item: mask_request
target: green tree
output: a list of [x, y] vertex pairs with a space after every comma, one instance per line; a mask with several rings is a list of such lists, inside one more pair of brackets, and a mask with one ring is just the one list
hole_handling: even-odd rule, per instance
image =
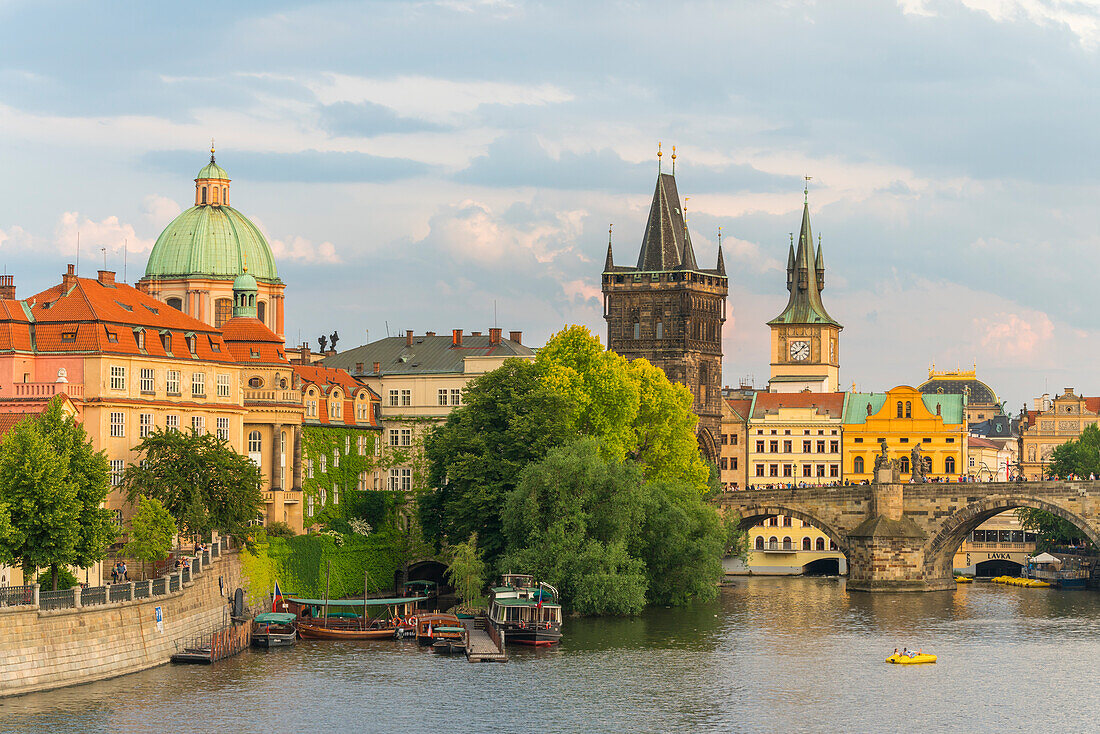
[[125, 553], [142, 561], [144, 578], [144, 564], [165, 559], [169, 556], [178, 530], [177, 525], [166, 508], [158, 499], [143, 496], [139, 497], [138, 507], [131, 519], [130, 539], [124, 548]]
[[451, 547], [448, 554], [450, 562], [447, 572], [448, 578], [463, 602], [463, 606], [469, 609], [485, 607], [485, 600], [482, 593], [486, 584], [486, 565], [478, 548], [477, 533], [472, 533], [468, 540]]
[[1072, 474], [1084, 477], [1091, 475], [1100, 476], [1100, 428], [1095, 424], [1090, 424], [1081, 433], [1077, 439], [1068, 441], [1054, 449], [1047, 470], [1048, 476], [1065, 478]]
[[465, 405], [452, 411], [445, 422], [426, 438], [425, 449], [430, 465], [430, 485], [439, 488], [421, 495], [418, 502], [420, 525], [426, 539], [435, 544], [459, 544], [476, 532], [487, 562], [493, 563], [505, 549], [500, 516], [506, 495], [514, 489], [523, 468], [546, 455], [549, 449], [563, 442], [570, 434], [566, 421], [567, 405], [565, 398], [544, 387], [539, 380], [536, 366], [523, 360], [511, 359], [498, 369], [472, 380], [463, 394]]
[[1041, 551], [1049, 551], [1058, 546], [1077, 545], [1083, 542], [1089, 544], [1087, 536], [1074, 524], [1052, 513], [1043, 510], [1032, 508], [1017, 508], [1015, 512], [1023, 530], [1037, 534], [1037, 549]]
[[0, 536], [6, 535], [3, 554], [8, 560], [19, 560], [28, 579], [36, 568], [49, 567], [54, 589], [60, 576], [59, 567], [67, 565], [86, 567], [102, 559], [106, 548], [116, 535], [111, 516], [102, 504], [109, 490], [107, 462], [102, 452], [93, 451], [82, 426], [63, 412], [61, 400], [54, 399], [41, 416], [27, 418], [14, 425], [0, 444], [0, 504], [7, 505], [8, 513], [0, 522]]
[[212, 530], [245, 538], [247, 525], [255, 519], [264, 505], [262, 494], [263, 477], [259, 468], [249, 459], [237, 453], [223, 440], [211, 434], [186, 433], [174, 430], [158, 430], [145, 437], [135, 449], [140, 455], [139, 460], [126, 467], [122, 482], [132, 503], [141, 495], [158, 499], [182, 527], [192, 534], [207, 537]]

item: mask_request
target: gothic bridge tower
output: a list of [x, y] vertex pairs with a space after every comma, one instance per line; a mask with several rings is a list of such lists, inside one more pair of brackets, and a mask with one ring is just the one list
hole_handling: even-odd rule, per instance
[[[693, 408], [699, 419], [698, 438], [705, 457], [716, 464], [718, 458], [721, 415], [722, 353], [722, 327], [726, 317], [727, 280], [720, 241], [715, 269], [703, 269], [698, 266], [678, 194], [674, 174], [659, 172], [648, 220], [636, 266], [614, 265], [610, 238], [602, 278], [604, 317], [608, 324], [608, 348], [629, 359], [644, 358], [665, 372], [670, 381], [685, 384], [694, 396]], [[675, 148], [672, 157], [675, 166]]]

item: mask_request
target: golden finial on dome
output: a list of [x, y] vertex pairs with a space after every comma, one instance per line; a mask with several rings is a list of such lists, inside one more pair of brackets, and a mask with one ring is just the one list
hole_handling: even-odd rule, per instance
[[211, 139], [211, 145], [210, 149], [211, 157], [211, 163], [215, 163], [215, 145], [214, 136]]
[[661, 171], [661, 160], [663, 155], [661, 147], [662, 145], [660, 141], [658, 143], [658, 150], [657, 154], [658, 160], [659, 165], [658, 166], [659, 174]]
[[242, 251], [243, 272], [246, 273], [248, 272], [247, 259], [247, 254]]

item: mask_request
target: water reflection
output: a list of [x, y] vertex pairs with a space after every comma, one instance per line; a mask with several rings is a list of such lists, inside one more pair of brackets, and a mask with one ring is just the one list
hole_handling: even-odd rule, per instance
[[[510, 663], [470, 665], [461, 658], [439, 657], [409, 641], [336, 642], [304, 641], [292, 649], [249, 653], [211, 667], [165, 667], [109, 681], [0, 701], [0, 731], [39, 732], [282, 731], [540, 731], [784, 731], [893, 730], [904, 722], [929, 730], [1027, 730], [1085, 728], [1100, 715], [1100, 704], [1092, 694], [1092, 673], [1100, 648], [1095, 635], [1100, 619], [1100, 593], [973, 584], [945, 594], [850, 595], [837, 579], [752, 579], [722, 590], [717, 601], [684, 609], [655, 609], [636, 619], [567, 620], [565, 643], [553, 650], [513, 649]], [[904, 645], [935, 651], [941, 658], [935, 666], [889, 666], [881, 662], [894, 647]]]

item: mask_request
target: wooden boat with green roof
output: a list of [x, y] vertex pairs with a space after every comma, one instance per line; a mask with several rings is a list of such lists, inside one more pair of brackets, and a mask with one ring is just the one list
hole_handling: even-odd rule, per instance
[[[415, 613], [417, 604], [424, 601], [424, 596], [408, 597], [327, 600], [290, 597], [286, 599], [287, 607], [298, 616], [296, 627], [300, 638], [307, 639], [352, 640], [394, 638], [397, 630], [404, 620]], [[354, 610], [362, 610], [361, 615]]]
[[549, 646], [557, 643], [561, 640], [562, 610], [555, 587], [541, 582], [536, 585], [532, 576], [523, 574], [504, 574], [500, 586], [492, 588], [488, 616], [489, 623], [504, 634], [506, 643], [536, 646]]
[[258, 615], [253, 619], [253, 627], [251, 639], [251, 644], [256, 647], [265, 648], [288, 646], [294, 646], [297, 634], [294, 624], [296, 614], [276, 612], [266, 612]]

